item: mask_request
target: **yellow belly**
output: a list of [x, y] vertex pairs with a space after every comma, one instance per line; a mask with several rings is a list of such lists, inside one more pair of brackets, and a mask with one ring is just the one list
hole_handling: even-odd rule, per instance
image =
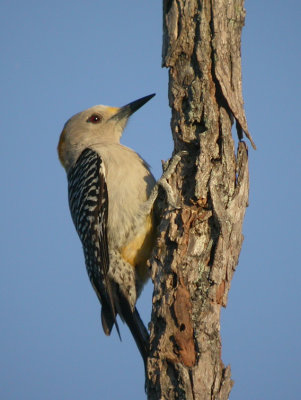
[[147, 219], [145, 227], [137, 236], [122, 249], [121, 254], [123, 258], [135, 268], [138, 276], [142, 283], [145, 283], [149, 277], [148, 268], [146, 263], [150, 256], [154, 246], [155, 238], [155, 232], [153, 220], [153, 216], [151, 214]]

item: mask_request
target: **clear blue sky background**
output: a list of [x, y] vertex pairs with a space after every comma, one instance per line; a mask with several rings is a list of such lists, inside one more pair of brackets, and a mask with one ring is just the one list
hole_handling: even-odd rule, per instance
[[[88, 400], [145, 399], [142, 361], [125, 326], [121, 328], [123, 340], [121, 344], [115, 332], [108, 339], [102, 332], [99, 316], [99, 305], [87, 277], [80, 243], [68, 214], [66, 175], [57, 160], [56, 147], [62, 126], [71, 115], [95, 104], [122, 105], [155, 91], [158, 95], [133, 117], [124, 135], [123, 143], [136, 149], [151, 165], [156, 178], [161, 174], [161, 159], [168, 159], [172, 150], [169, 125], [170, 115], [167, 98], [167, 70], [161, 70], [161, 1], [130, 0], [126, 1], [26, 1], [2, 0], [0, 17], [1, 43], [1, 141], [0, 152], [1, 190], [0, 203], [1, 223], [0, 316], [0, 399], [5, 400], [70, 400]], [[247, 15], [242, 44], [244, 96], [249, 127], [258, 148], [255, 153], [250, 147], [250, 203], [244, 225], [245, 240], [238, 268], [233, 281], [227, 309], [222, 312], [223, 361], [231, 364], [235, 385], [231, 394], [231, 400], [296, 399], [300, 397], [300, 287], [301, 283], [300, 246], [300, 11], [300, 1], [246, 0]], [[150, 318], [151, 284], [138, 304], [146, 322]]]

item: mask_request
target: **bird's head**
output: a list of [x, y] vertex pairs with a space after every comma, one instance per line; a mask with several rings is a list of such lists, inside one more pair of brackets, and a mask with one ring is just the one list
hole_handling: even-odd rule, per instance
[[97, 105], [74, 115], [66, 122], [60, 136], [58, 147], [58, 153], [61, 163], [67, 170], [74, 159], [73, 154], [79, 154], [86, 148], [94, 144], [103, 143], [119, 143], [123, 131], [130, 116], [152, 98], [156, 94], [151, 94], [130, 103], [120, 108], [101, 105]]

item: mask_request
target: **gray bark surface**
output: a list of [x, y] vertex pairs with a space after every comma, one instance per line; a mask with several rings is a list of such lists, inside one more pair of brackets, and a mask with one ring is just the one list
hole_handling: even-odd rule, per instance
[[235, 120], [238, 136], [242, 140], [243, 131], [255, 148], [248, 129], [243, 104], [241, 74], [241, 31], [244, 24], [245, 12], [242, 0], [163, 0], [163, 66], [169, 69], [169, 101], [172, 112], [171, 126], [176, 152], [187, 149], [188, 155], [184, 156], [169, 182], [177, 196], [180, 209], [165, 208], [162, 213], [159, 229], [158, 245], [152, 261], [152, 277], [154, 285], [152, 320], [150, 324], [150, 355], [148, 359], [146, 386], [149, 400], [198, 399], [228, 399], [233, 383], [229, 366], [225, 367], [221, 359], [220, 315], [221, 307], [226, 305], [232, 277], [237, 264], [243, 240], [242, 227], [245, 210], [248, 204], [249, 179], [247, 145], [240, 141], [236, 150], [231, 128]]

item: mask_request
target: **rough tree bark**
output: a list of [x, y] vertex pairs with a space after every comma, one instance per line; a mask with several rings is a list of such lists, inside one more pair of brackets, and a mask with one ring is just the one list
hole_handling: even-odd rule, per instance
[[[242, 140], [243, 131], [255, 147], [249, 132], [243, 106], [241, 83], [241, 58], [240, 53], [241, 35], [245, 14], [242, 0], [163, 0], [164, 33], [163, 40], [163, 66], [169, 68], [169, 99], [172, 115], [171, 125], [176, 153], [181, 150], [188, 150], [169, 182], [177, 196], [180, 209], [167, 209], [162, 213], [157, 250], [152, 261], [152, 277], [154, 284], [152, 319], [150, 326], [150, 356], [148, 361], [146, 386], [149, 400], [198, 399], [228, 399], [232, 384], [230, 367], [225, 367], [221, 359], [220, 316], [221, 306], [226, 306], [228, 293], [243, 241], [242, 224], [248, 201], [249, 184], [247, 146]], [[236, 153], [232, 132], [232, 124], [235, 119], [239, 141]]]

